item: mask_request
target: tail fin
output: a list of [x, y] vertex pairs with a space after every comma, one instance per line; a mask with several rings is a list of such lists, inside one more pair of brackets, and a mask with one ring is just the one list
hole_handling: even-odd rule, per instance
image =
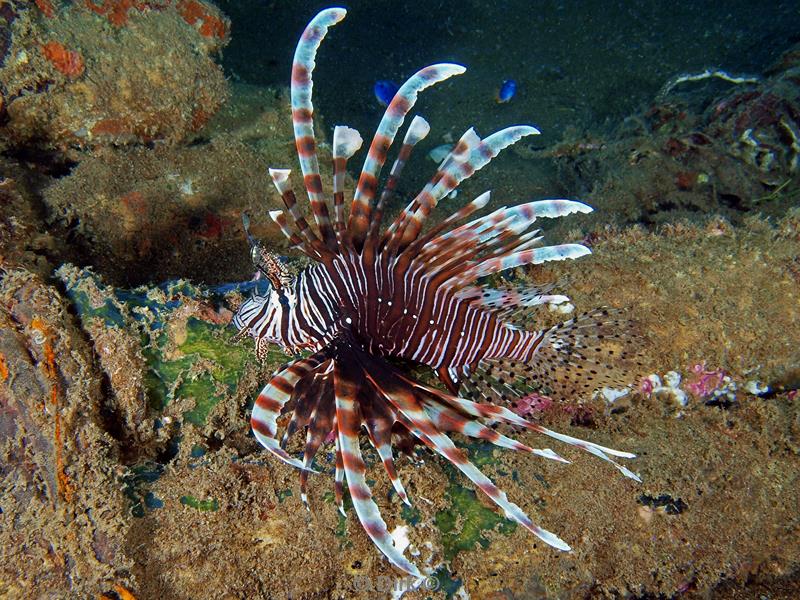
[[579, 316], [552, 327], [541, 336], [531, 357], [524, 362], [507, 359], [486, 360], [480, 365], [473, 378], [475, 385], [490, 396], [496, 395], [499, 383], [504, 397], [520, 395], [521, 387], [535, 385], [554, 400], [573, 400], [605, 387], [624, 387], [631, 383], [642, 367], [640, 349], [642, 344], [633, 322], [622, 317], [620, 312], [613, 309], [602, 308]]

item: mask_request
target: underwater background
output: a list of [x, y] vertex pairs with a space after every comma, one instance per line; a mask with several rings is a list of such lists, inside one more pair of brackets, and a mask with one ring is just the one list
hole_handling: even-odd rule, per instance
[[[310, 514], [300, 502], [295, 471], [262, 452], [249, 429], [254, 396], [286, 357], [277, 347], [261, 362], [250, 344], [232, 341], [231, 313], [256, 284], [241, 215], [250, 214], [253, 234], [295, 267], [302, 266], [267, 214], [283, 205], [267, 174], [267, 167], [297, 168], [288, 96], [292, 55], [303, 26], [328, 3], [201, 0], [0, 0], [0, 598], [639, 598], [800, 598], [800, 408], [800, 7], [794, 2], [350, 2], [346, 21], [330, 32], [317, 57], [313, 92], [324, 182], [329, 182], [332, 126], [355, 126], [368, 141], [383, 112], [386, 91], [429, 63], [465, 64], [468, 72], [423, 93], [416, 108], [433, 126], [407, 165], [390, 218], [429, 180], [442, 156], [470, 125], [483, 135], [512, 124], [534, 124], [542, 133], [514, 145], [434, 211], [435, 223], [490, 188], [493, 208], [542, 198], [573, 198], [593, 206], [595, 212], [545, 224], [546, 237], [591, 246], [590, 258], [504, 273], [507, 283], [557, 283], [578, 310], [614, 306], [638, 322], [645, 339], [646, 368], [623, 397], [588, 395], [567, 404], [536, 402], [516, 410], [559, 431], [635, 452], [640, 485], [616, 476], [576, 451], [564, 450], [569, 468], [462, 438], [469, 457], [533, 517], [571, 543], [569, 555], [549, 548], [506, 519], [447, 464], [422, 448], [396, 463], [415, 503], [403, 506], [373, 454], [367, 474], [383, 513], [429, 579], [416, 590], [373, 549], [346, 500], [347, 516], [338, 513], [331, 490], [331, 450], [316, 459], [323, 474], [310, 477]], [[539, 328], [565, 317], [544, 311]], [[363, 151], [350, 162], [350, 176], [357, 177]], [[534, 434], [514, 435], [535, 444]]]

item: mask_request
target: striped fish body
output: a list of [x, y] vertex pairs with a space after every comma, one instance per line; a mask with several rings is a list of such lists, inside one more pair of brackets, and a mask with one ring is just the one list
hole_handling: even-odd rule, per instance
[[[380, 258], [369, 265], [358, 253], [338, 257], [329, 265], [314, 265], [299, 274], [284, 305], [274, 291], [270, 302], [262, 304], [250, 329], [258, 340], [267, 337], [269, 341], [293, 350], [320, 350], [345, 329], [371, 354], [405, 359], [421, 363], [435, 369], [458, 369], [465, 373], [482, 359], [501, 358], [529, 359], [531, 351], [542, 333], [520, 330], [501, 322], [492, 311], [476, 306], [446, 283], [436, 285], [422, 268], [398, 270]], [[236, 322], [247, 319], [248, 311], [241, 308]]]
[[[378, 455], [399, 498], [410, 502], [393, 462], [393, 434], [411, 436], [454, 465], [512, 519], [555, 548], [569, 550], [567, 543], [535, 523], [467, 459], [448, 434], [457, 433], [560, 462], [568, 462], [550, 449], [533, 449], [494, 430], [486, 421], [527, 429], [580, 448], [606, 461], [630, 478], [639, 478], [615, 459], [635, 456], [555, 432], [516, 415], [506, 404], [528, 393], [534, 383], [556, 398], [568, 398], [606, 384], [619, 383], [624, 374], [611, 358], [629, 360], [627, 324], [603, 309], [538, 332], [519, 327], [512, 321], [530, 309], [568, 300], [546, 288], [491, 288], [476, 282], [513, 267], [577, 258], [590, 252], [580, 244], [543, 245], [539, 230], [530, 228], [536, 220], [589, 212], [591, 208], [577, 201], [558, 199], [532, 201], [473, 217], [488, 205], [488, 191], [424, 231], [425, 221], [435, 206], [506, 147], [538, 130], [529, 126], [512, 126], [482, 139], [472, 128], [465, 132], [428, 183], [386, 228], [381, 225], [386, 203], [392, 199], [399, 176], [415, 145], [427, 135], [430, 126], [418, 115], [410, 122], [392, 167], [378, 196], [380, 174], [389, 150], [421, 90], [464, 71], [459, 65], [443, 64], [423, 68], [402, 85], [386, 109], [368, 152], [346, 216], [343, 184], [347, 162], [361, 146], [361, 136], [352, 128], [336, 126], [332, 138], [334, 171], [332, 212], [323, 192], [313, 128], [312, 75], [317, 50], [328, 29], [345, 17], [344, 8], [322, 10], [306, 27], [296, 50], [291, 79], [292, 115], [298, 156], [315, 228], [310, 225], [289, 184], [289, 170], [271, 168], [270, 175], [287, 209], [269, 213], [292, 247], [315, 262], [292, 278], [277, 259], [248, 234], [257, 271], [271, 281], [270, 293], [245, 300], [232, 319], [241, 336], [251, 336], [261, 357], [275, 343], [296, 357], [272, 376], [255, 401], [251, 422], [256, 439], [277, 458], [300, 470], [301, 498], [307, 507], [306, 483], [319, 447], [333, 438], [335, 461], [334, 490], [341, 511], [345, 484], [364, 530], [389, 561], [404, 572], [419, 576], [419, 569], [395, 546], [366, 481], [360, 441], [362, 429]], [[423, 384], [390, 357], [431, 366], [447, 391]], [[295, 456], [286, 449], [296, 433], [304, 440], [302, 456]], [[278, 417], [284, 413], [292, 414], [279, 440]]]

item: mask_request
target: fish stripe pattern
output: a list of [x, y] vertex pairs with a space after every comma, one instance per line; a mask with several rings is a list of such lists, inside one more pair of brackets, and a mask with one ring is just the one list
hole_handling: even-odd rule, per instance
[[[339, 125], [333, 131], [332, 220], [319, 172], [312, 94], [316, 53], [329, 28], [344, 19], [345, 9], [334, 8], [321, 11], [304, 29], [294, 57], [291, 81], [292, 116], [297, 152], [315, 224], [310, 224], [292, 189], [289, 169], [269, 169], [270, 176], [286, 208], [269, 212], [291, 247], [309, 257], [311, 264], [291, 276], [279, 260], [247, 232], [258, 277], [269, 278], [269, 292], [253, 295], [240, 304], [232, 320], [240, 335], [253, 337], [260, 358], [275, 343], [295, 358], [275, 372], [256, 399], [250, 420], [256, 440], [281, 461], [300, 470], [300, 501], [308, 508], [307, 483], [320, 447], [333, 444], [334, 493], [337, 507], [344, 513], [345, 485], [360, 524], [382, 554], [397, 568], [416, 577], [422, 574], [395, 544], [367, 482], [364, 452], [375, 452], [397, 496], [408, 505], [411, 501], [398, 471], [397, 447], [409, 451], [417, 442], [456, 467], [508, 517], [554, 548], [567, 551], [569, 544], [538, 525], [470, 461], [450, 436], [462, 436], [565, 464], [570, 462], [549, 448], [534, 448], [495, 429], [500, 427], [542, 435], [600, 458], [634, 481], [639, 477], [619, 461], [632, 455], [550, 430], [512, 411], [515, 402], [535, 390], [557, 401], [572, 401], [604, 386], [624, 386], [639, 363], [634, 325], [611, 309], [600, 309], [541, 330], [531, 324], [539, 307], [566, 303], [567, 296], [553, 292], [553, 285], [491, 287], [482, 280], [511, 268], [576, 259], [591, 253], [579, 242], [543, 246], [541, 230], [531, 227], [536, 221], [592, 212], [588, 205], [568, 199], [535, 200], [481, 214], [491, 201], [487, 191], [433, 225], [427, 222], [433, 210], [460, 185], [510, 145], [539, 131], [528, 124], [509, 127], [483, 138], [469, 128], [442, 161], [434, 175], [386, 228], [382, 223], [387, 206], [398, 196], [398, 180], [413, 151], [432, 127], [419, 115], [412, 118], [390, 171], [381, 184], [381, 169], [421, 90], [465, 71], [460, 65], [440, 64], [421, 69], [400, 87], [386, 109], [370, 145], [348, 209], [345, 192], [347, 162], [363, 144], [358, 131]], [[431, 370], [442, 386], [427, 385], [411, 374], [410, 365]], [[278, 439], [279, 416], [285, 427]]]

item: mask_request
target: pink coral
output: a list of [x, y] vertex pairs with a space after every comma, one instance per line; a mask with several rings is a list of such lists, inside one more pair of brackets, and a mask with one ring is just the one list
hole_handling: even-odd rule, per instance
[[661, 385], [660, 378], [656, 375], [650, 375], [641, 379], [639, 386], [639, 391], [642, 395], [649, 396], [655, 389]]
[[686, 382], [684, 386], [687, 392], [698, 398], [706, 398], [722, 387], [726, 374], [724, 370], [720, 369], [710, 370], [706, 369], [705, 361], [694, 365], [690, 369], [692, 374]]
[[533, 413], [542, 412], [550, 408], [553, 404], [553, 400], [549, 397], [534, 392], [516, 401], [515, 406], [512, 407], [513, 411], [520, 416], [525, 417]]

